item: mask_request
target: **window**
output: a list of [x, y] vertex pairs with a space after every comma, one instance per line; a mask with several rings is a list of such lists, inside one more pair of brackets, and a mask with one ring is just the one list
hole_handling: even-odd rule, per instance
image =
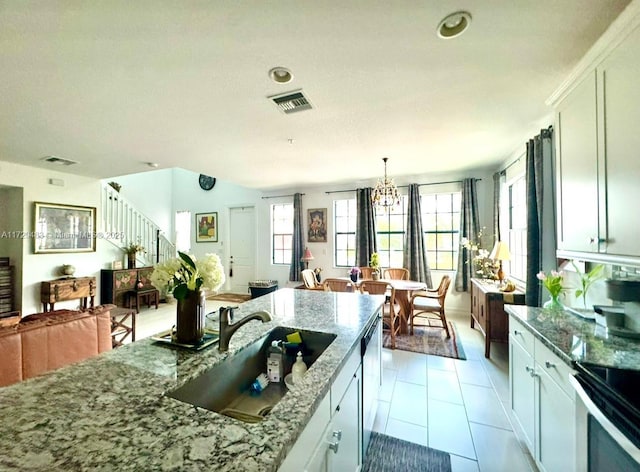
[[430, 269], [435, 270], [455, 270], [457, 266], [457, 259], [459, 243], [459, 233], [461, 198], [461, 192], [430, 194], [421, 196], [422, 219], [427, 259]]
[[356, 265], [356, 199], [346, 199], [344, 200], [334, 200], [334, 226], [335, 230], [334, 235], [335, 241], [335, 263], [336, 267], [351, 267]]
[[272, 264], [290, 264], [292, 255], [293, 223], [293, 203], [287, 204], [276, 204], [272, 205]]
[[376, 220], [377, 244], [381, 267], [403, 267], [403, 257], [405, 230], [407, 216], [406, 212], [407, 196], [402, 196], [400, 204], [388, 210], [378, 207], [376, 209]]
[[508, 244], [511, 255], [511, 259], [508, 263], [508, 275], [521, 281], [526, 281], [526, 258], [527, 254], [526, 247], [526, 220], [527, 216], [526, 207], [526, 184], [524, 175], [521, 175], [509, 184], [507, 193], [508, 201]]
[[187, 253], [190, 251], [191, 237], [191, 211], [177, 211], [175, 215], [175, 242], [176, 250], [182, 252]]

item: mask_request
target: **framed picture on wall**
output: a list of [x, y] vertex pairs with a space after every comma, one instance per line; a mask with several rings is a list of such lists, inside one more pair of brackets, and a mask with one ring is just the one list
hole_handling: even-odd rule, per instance
[[326, 207], [321, 209], [308, 209], [308, 242], [327, 242], [327, 227], [326, 225], [327, 211]]
[[34, 211], [34, 253], [63, 253], [96, 252], [96, 208], [70, 205], [35, 202]]
[[196, 242], [218, 242], [218, 216], [217, 212], [212, 212], [210, 213], [202, 213], [196, 214]]

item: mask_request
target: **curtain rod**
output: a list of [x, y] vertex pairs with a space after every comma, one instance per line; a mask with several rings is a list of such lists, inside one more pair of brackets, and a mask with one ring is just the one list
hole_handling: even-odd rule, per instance
[[[288, 195], [282, 195], [270, 196], [266, 196], [260, 197], [263, 199], [281, 198], [284, 197], [292, 197], [296, 195], [294, 194], [290, 194]], [[300, 195], [305, 195], [305, 193], [300, 193]]]
[[[418, 186], [422, 186], [439, 185], [455, 183], [462, 183], [462, 180], [456, 180], [452, 181], [447, 181], [428, 183], [418, 184]], [[353, 192], [357, 190], [358, 189], [351, 189], [347, 190], [327, 191], [326, 190], [325, 194], [340, 193], [349, 192]], [[408, 185], [400, 185], [396, 187], [399, 188], [408, 188]], [[475, 182], [483, 180], [481, 179], [475, 179]]]
[[[519, 162], [522, 158], [526, 156], [526, 148], [525, 150], [522, 154], [507, 165], [506, 165], [504, 169], [500, 170], [499, 172], [501, 175], [505, 175], [507, 170]], [[554, 130], [554, 128], [552, 124], [545, 129], [541, 129], [541, 132], [550, 132]]]

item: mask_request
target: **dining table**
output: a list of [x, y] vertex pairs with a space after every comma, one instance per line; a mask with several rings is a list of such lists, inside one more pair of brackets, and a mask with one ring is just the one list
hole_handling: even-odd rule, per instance
[[[411, 297], [414, 291], [425, 290], [428, 288], [427, 283], [410, 280], [387, 279], [380, 278], [379, 281], [387, 282], [395, 291], [395, 302], [399, 305], [400, 325], [400, 334], [409, 334], [409, 324], [411, 313]], [[354, 286], [359, 288], [361, 284], [367, 280], [373, 280], [371, 279], [359, 279], [355, 282], [351, 281]], [[341, 278], [352, 280], [348, 277], [338, 277]]]

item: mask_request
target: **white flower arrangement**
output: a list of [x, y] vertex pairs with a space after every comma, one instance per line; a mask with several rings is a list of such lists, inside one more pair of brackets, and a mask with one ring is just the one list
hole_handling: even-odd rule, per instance
[[179, 300], [184, 299], [190, 291], [196, 291], [202, 288], [214, 291], [220, 288], [225, 281], [225, 273], [219, 257], [215, 254], [206, 254], [204, 258], [198, 261], [192, 256], [179, 252], [179, 257], [171, 259], [156, 265], [150, 277], [152, 284], [160, 290], [165, 290]]

